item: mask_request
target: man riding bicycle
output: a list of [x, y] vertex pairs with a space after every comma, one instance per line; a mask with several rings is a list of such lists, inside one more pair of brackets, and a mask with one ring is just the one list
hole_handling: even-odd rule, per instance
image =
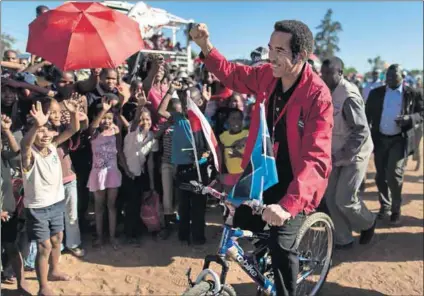
[[313, 36], [309, 28], [300, 21], [277, 21], [269, 42], [269, 63], [256, 67], [243, 66], [228, 62], [212, 45], [206, 25], [202, 24], [195, 25], [190, 32], [192, 39], [202, 50], [201, 56], [208, 70], [217, 76], [224, 85], [237, 92], [256, 95], [256, 103], [252, 116], [249, 135], [242, 163], [243, 170], [247, 166], [259, 128], [259, 103], [265, 102], [267, 109], [267, 121], [273, 145], [277, 168], [279, 183], [264, 192], [264, 202], [267, 206], [262, 216], [263, 220], [271, 225], [269, 245], [271, 253], [277, 295], [296, 295], [296, 282], [299, 269], [299, 260], [293, 246], [299, 229], [307, 214], [312, 212], [319, 204], [325, 191], [331, 169], [331, 140], [333, 121], [333, 109], [330, 91], [318, 75], [314, 73], [307, 61], [313, 49]]

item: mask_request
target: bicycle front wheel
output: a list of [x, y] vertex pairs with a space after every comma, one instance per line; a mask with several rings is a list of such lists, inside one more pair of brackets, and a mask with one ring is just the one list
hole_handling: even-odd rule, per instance
[[296, 237], [295, 247], [299, 253], [299, 261], [300, 267], [297, 282], [297, 295], [302, 296], [315, 296], [322, 287], [330, 270], [332, 257], [334, 248], [334, 226], [330, 217], [324, 213], [314, 213], [308, 217], [302, 225]]
[[[213, 290], [214, 286], [213, 282], [207, 281], [202, 281], [185, 291], [182, 296], [216, 296], [218, 295], [214, 295]], [[223, 287], [221, 292], [219, 296], [236, 296], [236, 293], [232, 286], [225, 284]]]

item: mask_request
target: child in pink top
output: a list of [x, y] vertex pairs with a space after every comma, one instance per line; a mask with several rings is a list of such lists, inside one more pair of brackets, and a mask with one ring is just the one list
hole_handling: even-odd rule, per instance
[[112, 104], [104, 97], [102, 100], [101, 109], [96, 117], [91, 124], [89, 132], [91, 136], [92, 156], [92, 167], [89, 178], [88, 185], [89, 190], [94, 193], [95, 201], [96, 231], [97, 235], [97, 239], [94, 244], [94, 247], [100, 247], [103, 243], [103, 217], [105, 205], [107, 201], [110, 241], [114, 249], [117, 249], [117, 242], [115, 238], [116, 226], [116, 209], [115, 204], [119, 188], [121, 186], [122, 176], [118, 166], [118, 157], [123, 168], [129, 178], [135, 178], [128, 170], [122, 150], [120, 130], [114, 123], [114, 115], [111, 111]]

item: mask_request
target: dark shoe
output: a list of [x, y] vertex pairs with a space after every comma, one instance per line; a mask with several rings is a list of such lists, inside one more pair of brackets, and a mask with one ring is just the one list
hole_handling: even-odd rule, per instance
[[376, 222], [375, 220], [373, 224], [369, 229], [361, 231], [360, 239], [359, 240], [359, 244], [363, 245], [366, 244], [370, 243], [371, 240], [375, 232]]
[[379, 213], [377, 215], [377, 219], [382, 220], [386, 217], [392, 216], [390, 215], [392, 214], [391, 211], [382, 209], [380, 209]]
[[359, 190], [361, 193], [365, 192], [366, 186], [365, 182], [362, 182], [360, 186]]
[[189, 242], [189, 237], [185, 235], [178, 234], [178, 237], [179, 241], [184, 242]]
[[354, 244], [354, 242], [350, 242], [352, 243], [344, 244], [345, 245], [336, 244], [335, 247], [336, 250], [348, 250], [353, 248]]
[[400, 214], [398, 213], [393, 213], [390, 218], [390, 224], [394, 226], [396, 226], [400, 224]]
[[171, 234], [172, 230], [170, 226], [168, 226], [166, 227], [159, 232], [158, 236], [161, 240], [165, 240], [168, 239]]
[[199, 245], [204, 245], [206, 243], [206, 239], [204, 238], [202, 239], [193, 239], [191, 243], [194, 245], [201, 246]]

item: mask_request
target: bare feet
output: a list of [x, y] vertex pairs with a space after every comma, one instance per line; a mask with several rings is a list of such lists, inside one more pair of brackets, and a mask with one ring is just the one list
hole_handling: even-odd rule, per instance
[[31, 296], [31, 293], [29, 291], [28, 285], [26, 281], [27, 280], [21, 280], [20, 284], [18, 284], [18, 295], [23, 296]]
[[49, 272], [48, 279], [50, 281], [70, 281], [70, 277], [67, 274], [58, 272], [52, 273], [54, 272], [50, 273]]
[[38, 291], [38, 296], [53, 296], [55, 295], [53, 291], [49, 288], [47, 287], [43, 287], [45, 288], [40, 288], [39, 293]]

